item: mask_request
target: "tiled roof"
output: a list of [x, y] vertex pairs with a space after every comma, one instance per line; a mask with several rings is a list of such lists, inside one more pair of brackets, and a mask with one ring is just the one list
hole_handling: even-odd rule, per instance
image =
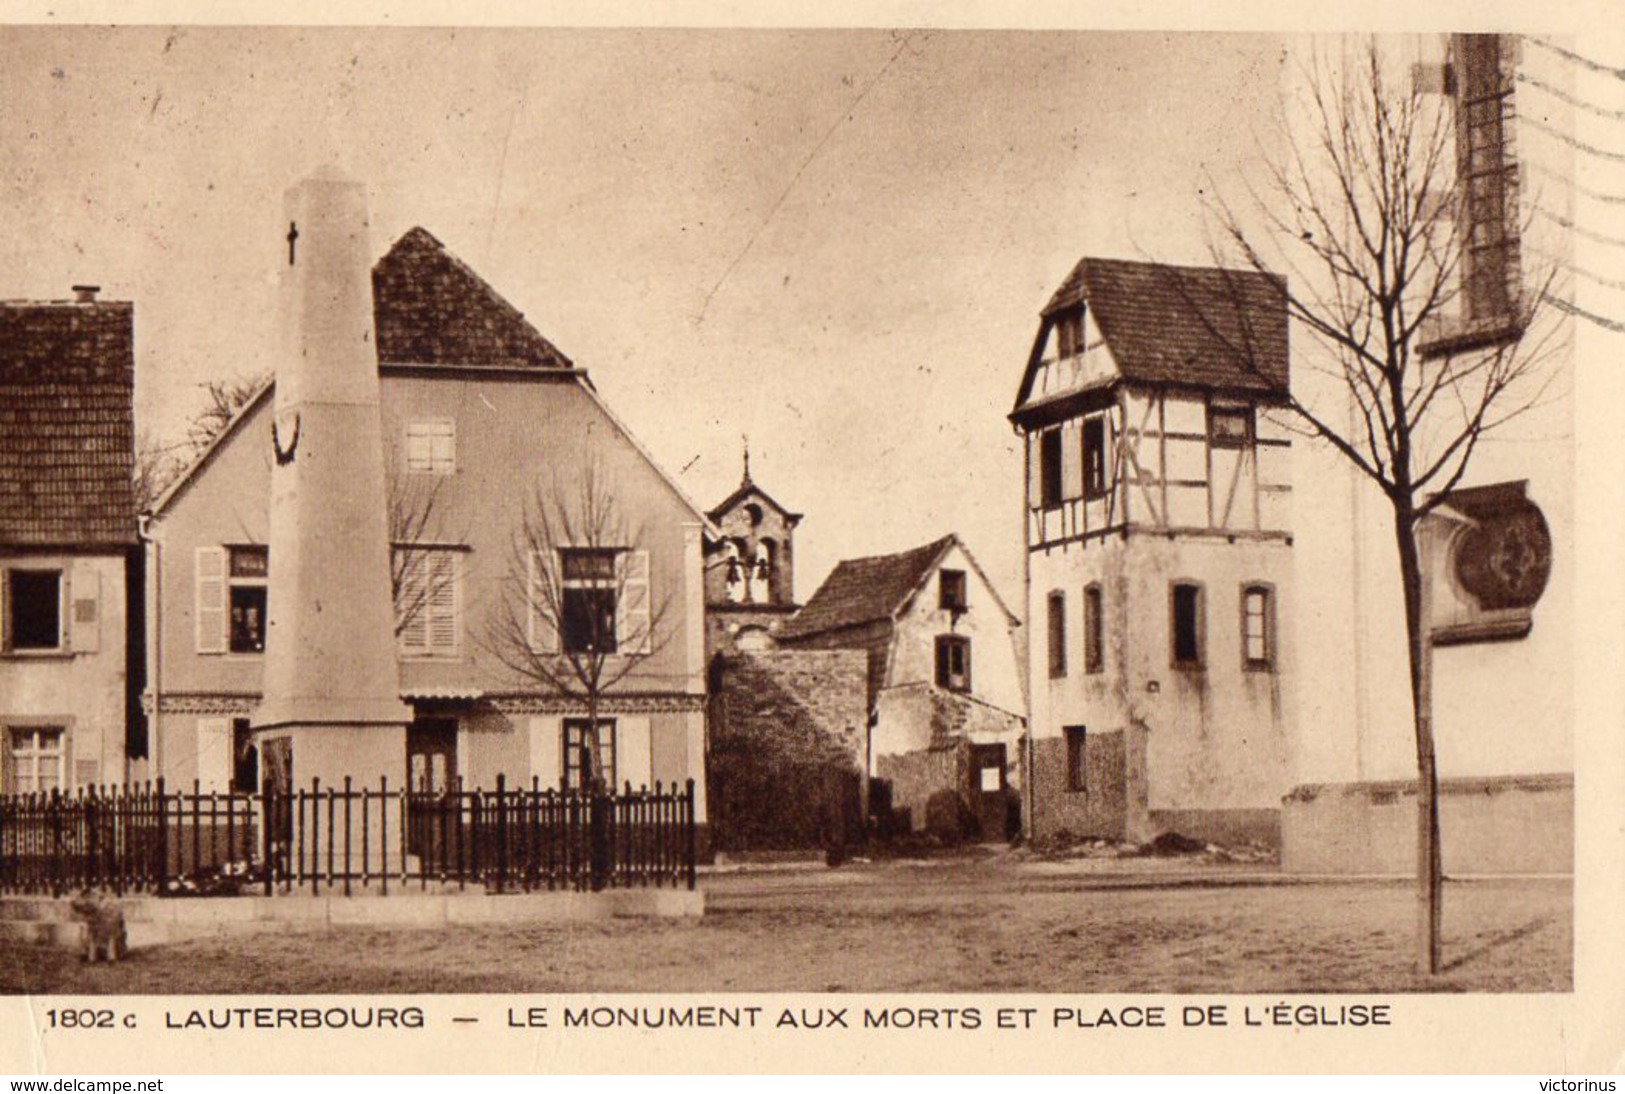
[[798, 614], [778, 633], [778, 638], [788, 640], [892, 618], [894, 614], [921, 585], [932, 569], [957, 539], [950, 535], [931, 543], [901, 553], [841, 561]]
[[137, 541], [132, 477], [134, 454], [133, 397], [134, 384], [133, 307], [130, 303], [0, 302], [0, 546], [125, 545]]
[[1285, 279], [1257, 272], [1091, 258], [1083, 258], [1044, 308], [1046, 318], [1081, 301], [1086, 304], [1124, 379], [1286, 393], [1289, 377]]
[[502, 367], [571, 367], [571, 361], [534, 328], [523, 315], [425, 229], [416, 226], [401, 237], [373, 268], [374, 305], [378, 355], [380, 363], [445, 364]]

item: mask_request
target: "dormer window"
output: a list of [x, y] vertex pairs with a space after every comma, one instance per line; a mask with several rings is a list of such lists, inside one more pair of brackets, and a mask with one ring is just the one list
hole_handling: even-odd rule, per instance
[[1083, 326], [1083, 314], [1080, 308], [1058, 315], [1055, 320], [1058, 358], [1063, 359], [1072, 357], [1082, 353], [1084, 349]]

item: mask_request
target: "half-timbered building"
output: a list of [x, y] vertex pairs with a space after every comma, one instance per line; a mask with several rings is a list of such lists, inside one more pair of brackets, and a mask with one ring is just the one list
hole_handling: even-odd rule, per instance
[[1029, 831], [1143, 840], [1168, 829], [1207, 839], [1275, 841], [1279, 834], [1279, 802], [1288, 783], [1288, 645], [1279, 633], [1291, 598], [1290, 436], [1274, 411], [1288, 385], [1287, 318], [1278, 281], [1237, 271], [1084, 258], [1047, 303], [1010, 418], [1025, 442], [1026, 486], [1024, 513], [1031, 743], [1027, 811]]

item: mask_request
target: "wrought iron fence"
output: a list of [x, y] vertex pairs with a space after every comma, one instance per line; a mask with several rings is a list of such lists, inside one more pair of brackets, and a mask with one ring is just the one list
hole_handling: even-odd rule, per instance
[[695, 885], [697, 846], [694, 782], [597, 792], [567, 788], [509, 787], [501, 776], [494, 790], [454, 788], [440, 793], [393, 789], [385, 778], [375, 787], [343, 784], [246, 794], [167, 790], [163, 780], [139, 786], [0, 796], [0, 892], [63, 894], [85, 890], [190, 895], [378, 892], [479, 887], [495, 893]]

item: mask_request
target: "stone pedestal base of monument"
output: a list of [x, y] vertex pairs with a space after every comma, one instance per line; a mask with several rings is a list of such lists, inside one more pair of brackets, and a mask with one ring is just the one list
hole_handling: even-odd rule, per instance
[[335, 886], [348, 876], [353, 882], [401, 873], [406, 819], [400, 806], [406, 777], [406, 729], [404, 721], [384, 723], [299, 723], [265, 726], [256, 731], [267, 779], [275, 784], [278, 816], [271, 822], [272, 836], [287, 847], [284, 869], [295, 876], [316, 876]]

